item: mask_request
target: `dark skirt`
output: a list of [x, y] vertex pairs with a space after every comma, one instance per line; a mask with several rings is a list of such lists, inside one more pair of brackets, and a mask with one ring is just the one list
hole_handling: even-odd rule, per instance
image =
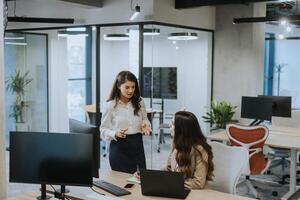
[[146, 167], [145, 155], [144, 150], [143, 142], [141, 133], [137, 133], [137, 134], [130, 135], [126, 135], [126, 137], [127, 138], [121, 139], [116, 140], [118, 141], [112, 140], [110, 144], [109, 157], [110, 167], [111, 165], [112, 170], [124, 172], [129, 173], [133, 173], [137, 171], [137, 166], [141, 169], [145, 169]]

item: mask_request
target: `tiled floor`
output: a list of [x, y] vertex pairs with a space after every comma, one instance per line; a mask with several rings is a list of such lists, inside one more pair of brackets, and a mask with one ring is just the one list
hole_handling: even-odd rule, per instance
[[[166, 137], [166, 144], [161, 145], [161, 150], [159, 154], [157, 151], [157, 142], [156, 138], [148, 136], [144, 136], [144, 143], [146, 155], [147, 168], [160, 169], [165, 166], [167, 158], [170, 148], [170, 144], [171, 140], [170, 137]], [[266, 184], [257, 183], [254, 185], [258, 186], [257, 190], [259, 195], [259, 199], [266, 200], [274, 199], [275, 200], [279, 200], [282, 195], [288, 191], [288, 185], [275, 185], [269, 186]], [[39, 185], [31, 184], [8, 183], [8, 196], [14, 196], [26, 192], [31, 191], [35, 191], [35, 192], [39, 190]], [[110, 168], [108, 160], [108, 156], [104, 157], [103, 155], [105, 151], [101, 150], [101, 168]], [[238, 193], [243, 196], [247, 196], [251, 197], [246, 187], [242, 186], [237, 189]], [[9, 174], [8, 156], [7, 152], [7, 178]], [[276, 197], [272, 196], [272, 191], [278, 191], [278, 196]], [[298, 195], [298, 193], [291, 199], [298, 199], [300, 196], [300, 191]], [[281, 171], [278, 168], [275, 172]], [[286, 173], [288, 172], [283, 172]]]

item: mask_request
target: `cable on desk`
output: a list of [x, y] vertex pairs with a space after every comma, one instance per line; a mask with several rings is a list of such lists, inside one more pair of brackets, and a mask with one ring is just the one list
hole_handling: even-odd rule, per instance
[[101, 195], [105, 195], [104, 196], [106, 195], [97, 191], [92, 187], [90, 187], [90, 189], [97, 193]]
[[56, 192], [57, 192], [53, 185], [50, 185], [56, 194]]

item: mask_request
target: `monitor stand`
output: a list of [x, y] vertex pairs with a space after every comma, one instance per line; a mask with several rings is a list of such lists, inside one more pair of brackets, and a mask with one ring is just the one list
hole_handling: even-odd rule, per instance
[[255, 119], [253, 122], [251, 122], [249, 126], [255, 126], [261, 124], [264, 120]]
[[47, 193], [54, 195], [54, 198], [60, 199], [65, 200], [63, 199], [79, 200], [84, 200], [84, 199], [74, 196], [66, 194], [67, 192], [68, 194], [69, 190], [65, 188], [65, 185], [61, 185], [61, 188], [59, 189], [54, 191], [50, 190], [46, 190]]
[[64, 200], [65, 198], [65, 194], [70, 192], [68, 189], [67, 190], [65, 185], [61, 185], [61, 188], [55, 191], [55, 198], [62, 199]]
[[46, 193], [46, 184], [41, 184], [41, 190], [40, 188], [41, 192], [41, 196], [38, 196], [37, 199], [40, 200], [47, 200], [51, 198], [51, 196], [47, 196]]

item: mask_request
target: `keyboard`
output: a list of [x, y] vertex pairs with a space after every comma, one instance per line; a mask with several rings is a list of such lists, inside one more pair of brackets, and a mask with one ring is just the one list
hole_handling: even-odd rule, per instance
[[96, 180], [98, 181], [93, 181], [93, 185], [110, 193], [116, 196], [121, 196], [130, 194], [132, 193], [128, 191], [123, 188], [122, 188], [111, 183], [107, 182], [103, 180]]

